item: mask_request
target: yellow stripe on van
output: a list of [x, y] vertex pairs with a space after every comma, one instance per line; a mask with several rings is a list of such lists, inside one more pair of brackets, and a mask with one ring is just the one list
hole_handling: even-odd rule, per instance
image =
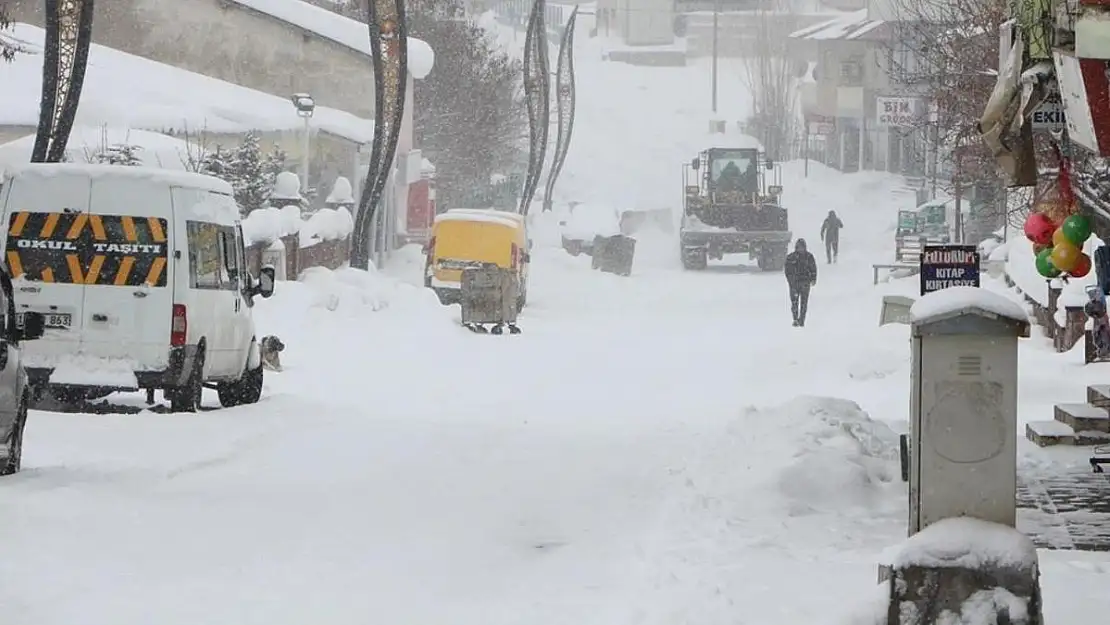
[[113, 284], [117, 286], [123, 286], [127, 285], [127, 281], [135, 263], [135, 257], [131, 256], [126, 256], [121, 260], [120, 267], [114, 279]]
[[105, 260], [105, 255], [98, 254], [93, 257], [90, 265], [89, 270], [85, 276], [84, 284], [88, 285], [92, 285], [96, 284]]
[[101, 216], [97, 215], [93, 215], [89, 217], [92, 228], [94, 239], [98, 241], [107, 241], [107, 236]]
[[9, 233], [12, 236], [18, 237], [21, 236], [29, 218], [29, 213], [25, 211], [21, 211], [14, 216]]
[[8, 251], [6, 255], [12, 279], [19, 278], [24, 273], [20, 257], [17, 251]]
[[152, 236], [154, 241], [158, 243], [164, 243], [166, 240], [166, 236], [162, 226], [162, 223], [160, 219], [155, 217], [147, 217]]
[[164, 269], [167, 260], [163, 257], [158, 257], [153, 260], [151, 268], [148, 274], [146, 282], [149, 284], [154, 285], [158, 284], [158, 282]]
[[42, 272], [42, 281], [47, 283], [51, 283], [55, 282], [55, 279], [53, 269], [49, 267], [45, 267]]
[[121, 216], [121, 223], [127, 242], [136, 242], [138, 239], [135, 223], [133, 217], [129, 216]]
[[[85, 226], [88, 220], [88, 214], [82, 213], [77, 215], [67, 233], [65, 238], [69, 240], [74, 240], [78, 238]], [[55, 217], [57, 214], [51, 214], [50, 217]], [[43, 234], [43, 238], [47, 238], [47, 234]]]
[[52, 237], [61, 216], [59, 213], [49, 213], [41, 230], [40, 234], [40, 238], [44, 239], [48, 239]]
[[68, 254], [66, 257], [66, 261], [71, 277], [70, 282], [74, 284], [83, 284], [85, 281], [85, 276], [82, 270], [79, 257], [75, 254]]

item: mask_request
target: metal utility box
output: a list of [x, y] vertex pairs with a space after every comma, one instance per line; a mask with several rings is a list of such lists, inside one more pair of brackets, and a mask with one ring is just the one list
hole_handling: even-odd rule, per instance
[[909, 453], [909, 536], [944, 518], [966, 516], [1011, 526], [1015, 525], [1016, 503], [1017, 378], [1018, 338], [1029, 336], [1029, 323], [1022, 308], [1004, 296], [974, 287], [951, 287], [922, 297], [911, 309], [912, 352], [911, 369], [911, 407]]

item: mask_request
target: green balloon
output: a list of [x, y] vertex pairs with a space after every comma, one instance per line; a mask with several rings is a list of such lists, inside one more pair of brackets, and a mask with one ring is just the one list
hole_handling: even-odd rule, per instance
[[1051, 258], [1052, 248], [1050, 247], [1043, 250], [1036, 255], [1036, 267], [1039, 274], [1046, 278], [1054, 278], [1060, 275], [1061, 271], [1053, 265]]
[[1078, 214], [1067, 217], [1061, 225], [1062, 232], [1066, 238], [1080, 249], [1091, 235], [1091, 223], [1088, 217]]

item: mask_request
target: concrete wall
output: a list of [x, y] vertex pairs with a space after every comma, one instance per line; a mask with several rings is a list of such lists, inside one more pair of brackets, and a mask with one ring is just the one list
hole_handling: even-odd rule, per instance
[[[346, 47], [275, 19], [220, 0], [109, 0], [96, 3], [93, 41], [106, 46], [282, 97], [298, 92], [310, 92], [320, 105], [344, 110], [371, 120], [374, 114], [374, 90], [370, 58]], [[42, 0], [4, 0], [14, 20], [43, 26]]]

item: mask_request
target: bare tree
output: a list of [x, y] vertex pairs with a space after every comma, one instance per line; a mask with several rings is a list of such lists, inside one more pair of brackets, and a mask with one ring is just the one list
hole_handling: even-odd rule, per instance
[[[463, 0], [409, 0], [406, 4], [407, 34], [425, 40], [436, 52], [435, 68], [426, 78], [416, 84], [414, 92], [414, 133], [417, 144], [436, 167], [437, 191], [441, 206], [467, 202], [473, 193], [487, 190], [492, 173], [522, 170], [527, 158], [527, 120], [523, 97], [523, 72], [521, 66], [502, 51], [483, 28], [466, 17]], [[366, 20], [366, 0], [348, 0], [334, 3], [329, 0], [310, 0], [314, 4], [358, 20]]]
[[0, 60], [7, 61], [14, 59], [15, 54], [22, 51], [22, 48], [11, 38], [7, 32], [12, 25], [12, 23], [5, 7], [0, 6]]
[[994, 178], [998, 176], [994, 158], [978, 138], [976, 126], [996, 81], [998, 60], [998, 35], [1000, 25], [1009, 18], [1009, 0], [894, 0], [895, 19], [892, 23], [885, 52], [886, 68], [894, 82], [919, 95], [929, 106], [932, 114], [919, 117], [918, 125], [937, 147], [939, 169], [950, 171], [959, 178], [971, 179]]
[[789, 3], [781, 2], [777, 6], [760, 4], [755, 16], [756, 28], [753, 37], [744, 53], [745, 77], [749, 89], [752, 105], [752, 113], [747, 123], [748, 131], [761, 141], [767, 154], [773, 158], [783, 160], [794, 156], [799, 128], [796, 66], [790, 59], [788, 47], [789, 41], [775, 26], [775, 13], [789, 12]]

